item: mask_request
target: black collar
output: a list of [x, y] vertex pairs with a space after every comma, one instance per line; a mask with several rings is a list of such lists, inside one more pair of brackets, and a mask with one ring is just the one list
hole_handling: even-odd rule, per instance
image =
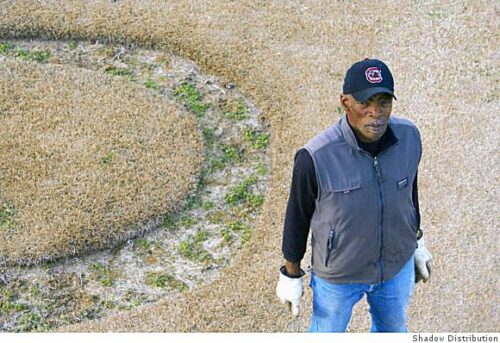
[[355, 133], [347, 119], [347, 114], [342, 118], [343, 124], [341, 123], [342, 130], [344, 131], [344, 137], [350, 144], [355, 146], [358, 150], [363, 150], [369, 153], [373, 156], [377, 155], [388, 148], [399, 142], [393, 131], [391, 127], [391, 123], [390, 118], [387, 128], [385, 132], [379, 140], [375, 142], [369, 143], [365, 143], [361, 142]]
[[358, 146], [363, 150], [367, 151], [373, 156], [377, 155], [391, 146], [397, 143], [398, 141], [393, 132], [390, 126], [388, 125], [386, 130], [380, 139], [374, 142], [367, 143], [361, 142], [355, 133], [355, 135]]

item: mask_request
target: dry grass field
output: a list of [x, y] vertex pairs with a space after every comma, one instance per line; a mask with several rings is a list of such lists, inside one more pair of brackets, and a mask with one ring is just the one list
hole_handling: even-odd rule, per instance
[[[197, 289], [160, 302], [98, 320], [61, 328], [60, 331], [193, 331], [272, 332], [307, 330], [311, 291], [306, 290], [303, 315], [293, 322], [275, 297], [278, 267], [283, 262], [280, 250], [283, 219], [294, 151], [339, 117], [338, 98], [344, 72], [353, 62], [367, 56], [379, 58], [387, 62], [395, 75], [397, 100], [393, 113], [414, 120], [422, 133], [424, 152], [419, 174], [422, 224], [434, 261], [432, 282], [416, 287], [409, 314], [409, 330], [414, 331], [499, 331], [497, 275], [498, 152], [499, 125], [494, 115], [499, 108], [498, 62], [499, 8], [495, 1], [377, 1], [369, 6], [363, 1], [133, 1], [4, 1], [0, 2], [0, 39], [12, 37], [65, 38], [101, 38], [124, 43], [133, 42], [159, 49], [167, 49], [196, 62], [203, 70], [232, 82], [262, 110], [271, 130], [271, 142], [268, 151], [271, 164], [270, 185], [252, 238], [216, 280]], [[349, 331], [368, 331], [369, 320], [365, 302], [356, 307]], [[0, 61], [1, 76], [16, 69], [5, 61]], [[9, 132], [2, 129], [6, 120], [1, 106], [2, 141]], [[41, 70], [33, 65], [33, 74]], [[2, 172], [6, 160], [2, 156]]]
[[0, 110], [2, 114], [0, 168], [1, 206], [3, 218], [0, 233], [0, 264], [32, 264], [101, 248], [144, 231], [140, 226], [157, 215], [174, 209], [195, 183], [200, 167], [203, 146], [194, 119], [180, 114], [175, 107], [151, 96], [142, 90], [105, 75], [68, 67], [63, 68], [27, 62], [5, 60], [0, 65]]

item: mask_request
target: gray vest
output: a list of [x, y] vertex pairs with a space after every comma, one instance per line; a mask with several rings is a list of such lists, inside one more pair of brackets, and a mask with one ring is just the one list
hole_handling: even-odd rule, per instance
[[311, 155], [315, 168], [318, 186], [318, 196], [311, 221], [312, 239], [312, 268], [315, 275], [334, 283], [366, 283], [373, 284], [390, 279], [398, 273], [414, 252], [416, 247], [417, 214], [412, 201], [412, 188], [421, 155], [421, 143], [419, 133], [415, 125], [406, 119], [391, 117], [388, 124], [397, 139], [396, 143], [378, 154], [375, 158], [358, 147], [355, 137], [345, 115], [332, 126], [309, 141], [305, 147]]

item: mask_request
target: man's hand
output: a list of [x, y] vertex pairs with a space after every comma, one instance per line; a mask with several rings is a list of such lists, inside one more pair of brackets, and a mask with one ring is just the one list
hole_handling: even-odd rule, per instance
[[414, 255], [415, 263], [415, 283], [418, 283], [421, 279], [425, 283], [430, 279], [431, 271], [431, 265], [432, 257], [430, 253], [425, 246], [424, 238], [422, 236], [417, 242], [417, 248]]
[[300, 301], [303, 294], [303, 281], [305, 274], [304, 270], [300, 270], [300, 274], [296, 277], [291, 277], [287, 276], [286, 269], [284, 265], [280, 270], [279, 281], [277, 285], [276, 291], [277, 295], [283, 304], [286, 304], [291, 310], [294, 317], [298, 317], [300, 313]]

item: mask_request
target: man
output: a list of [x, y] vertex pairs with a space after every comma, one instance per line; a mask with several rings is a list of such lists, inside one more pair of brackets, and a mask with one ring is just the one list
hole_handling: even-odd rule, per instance
[[335, 124], [312, 139], [296, 154], [289, 200], [286, 212], [282, 248], [286, 264], [281, 268], [277, 291], [278, 297], [290, 306], [294, 315], [298, 316], [300, 299], [303, 293], [303, 281], [305, 273], [299, 266], [305, 252], [310, 227], [312, 251], [310, 286], [313, 292], [313, 308], [309, 332], [344, 332], [350, 320], [353, 306], [366, 294], [372, 320], [371, 332], [406, 332], [406, 310], [416, 281], [429, 279], [431, 255], [425, 247], [420, 224], [417, 183], [417, 171], [421, 156], [420, 135], [415, 125], [406, 119], [391, 117], [394, 83], [392, 74], [386, 64], [376, 59], [365, 59], [352, 65], [346, 73], [340, 101], [346, 113]]

